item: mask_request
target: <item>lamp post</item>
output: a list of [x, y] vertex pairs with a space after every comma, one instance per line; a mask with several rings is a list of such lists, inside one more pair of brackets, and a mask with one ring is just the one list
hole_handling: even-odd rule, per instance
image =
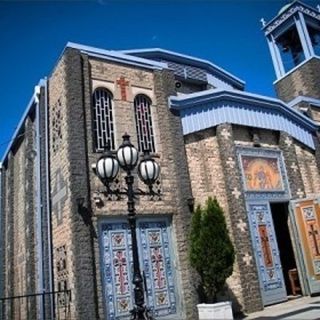
[[[128, 214], [128, 221], [131, 233], [133, 264], [133, 278], [132, 282], [134, 286], [134, 300], [135, 306], [131, 311], [131, 320], [149, 320], [153, 319], [145, 303], [143, 280], [141, 274], [139, 263], [139, 255], [137, 242], [136, 227], [135, 197], [138, 195], [152, 195], [157, 194], [153, 191], [152, 186], [159, 176], [160, 171], [160, 167], [154, 159], [149, 154], [149, 152], [144, 152], [142, 160], [138, 163], [139, 154], [137, 149], [131, 144], [129, 134], [123, 134], [123, 142], [118, 149], [115, 157], [108, 147], [105, 152], [98, 160], [96, 166], [96, 173], [106, 188], [106, 194], [122, 194], [127, 196]], [[116, 190], [112, 190], [110, 184], [118, 174], [120, 167], [126, 172], [125, 180], [127, 187], [124, 191]], [[134, 178], [132, 172], [138, 164], [138, 176], [149, 188], [148, 193], [141, 190], [134, 190], [133, 186], [134, 182]]]

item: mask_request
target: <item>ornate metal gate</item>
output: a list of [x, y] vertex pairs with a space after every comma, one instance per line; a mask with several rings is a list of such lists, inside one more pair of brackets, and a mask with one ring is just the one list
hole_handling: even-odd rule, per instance
[[[147, 295], [146, 302], [157, 318], [162, 316], [175, 315], [177, 311], [176, 308], [176, 296], [174, 274], [172, 264], [170, 237], [170, 226], [167, 219], [147, 220], [139, 220], [137, 224], [137, 231], [140, 254], [141, 259], [140, 264], [144, 276]], [[127, 222], [111, 221], [101, 223], [101, 248], [102, 264], [103, 282], [106, 310], [108, 320], [128, 319], [129, 313], [133, 306], [132, 297], [132, 268], [131, 237]]]

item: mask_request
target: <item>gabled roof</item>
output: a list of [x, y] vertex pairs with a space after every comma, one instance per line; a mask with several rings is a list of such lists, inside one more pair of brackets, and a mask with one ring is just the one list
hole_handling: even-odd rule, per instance
[[239, 89], [243, 89], [245, 85], [245, 82], [230, 73], [207, 60], [197, 58], [192, 56], [186, 55], [171, 51], [158, 48], [146, 48], [148, 49], [143, 49], [123, 50], [122, 52], [128, 55], [143, 57], [147, 59], [162, 59], [167, 60], [178, 63], [185, 64], [192, 66], [197, 67], [204, 69], [209, 73], [213, 74], [225, 81], [230, 83], [234, 86]]
[[299, 112], [294, 109], [289, 107], [282, 100], [236, 90], [222, 90], [213, 89], [182, 96], [174, 96], [170, 97], [171, 108], [180, 111], [184, 135], [188, 134], [216, 126], [222, 123], [229, 123], [272, 130], [284, 131], [302, 143], [313, 149], [315, 148], [313, 140], [314, 133], [319, 129], [319, 125]]
[[134, 65], [146, 68], [155, 69], [168, 69], [167, 63], [163, 63], [156, 61], [137, 57], [120, 52], [122, 51], [107, 50], [94, 47], [80, 44], [71, 42], [68, 42], [65, 47], [62, 53], [62, 55], [67, 48], [72, 48], [77, 49], [89, 55], [89, 56], [93, 56], [97, 57], [111, 61], [115, 61], [120, 62], [126, 64]]

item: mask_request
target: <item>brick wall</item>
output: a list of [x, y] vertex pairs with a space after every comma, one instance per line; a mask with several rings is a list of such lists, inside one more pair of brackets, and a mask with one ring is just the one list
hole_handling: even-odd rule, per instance
[[299, 96], [306, 96], [314, 98], [320, 99], [320, 80], [319, 76], [320, 68], [320, 60], [317, 58], [313, 58], [280, 80], [276, 82], [275, 87], [278, 97], [284, 101], [288, 102]]
[[[181, 302], [178, 306], [182, 308], [182, 318], [192, 319], [196, 318], [196, 300], [195, 289], [191, 283], [192, 276], [189, 266], [187, 254], [188, 243], [187, 238], [190, 219], [190, 211], [187, 204], [187, 199], [191, 197], [191, 190], [189, 182], [180, 117], [176, 114], [171, 113], [168, 106], [168, 96], [175, 93], [175, 82], [173, 73], [168, 71], [152, 71], [99, 61], [95, 59], [83, 57], [85, 77], [85, 87], [84, 98], [86, 105], [87, 147], [89, 154], [89, 163], [91, 198], [94, 225], [98, 234], [98, 223], [101, 219], [112, 216], [126, 216], [127, 206], [126, 200], [118, 201], [110, 201], [102, 195], [103, 205], [99, 206], [95, 204], [94, 199], [97, 195], [97, 191], [103, 187], [101, 183], [91, 169], [91, 165], [95, 163], [100, 155], [94, 152], [92, 134], [91, 94], [96, 87], [105, 87], [111, 91], [114, 97], [114, 109], [116, 148], [122, 143], [122, 135], [126, 132], [130, 134], [132, 143], [137, 147], [137, 137], [134, 114], [133, 101], [135, 96], [140, 93], [147, 95], [152, 101], [151, 109], [155, 138], [157, 160], [161, 167], [161, 184], [162, 196], [160, 201], [151, 201], [147, 198], [141, 197], [136, 204], [137, 215], [165, 215], [171, 217], [174, 243], [174, 250], [177, 254], [175, 258], [175, 264]], [[99, 314], [103, 316], [103, 303], [101, 283], [99, 247], [98, 239], [94, 241], [98, 290]], [[127, 101], [122, 100], [117, 80], [122, 76], [130, 83], [126, 90]], [[144, 189], [144, 185], [136, 179], [136, 185]]]

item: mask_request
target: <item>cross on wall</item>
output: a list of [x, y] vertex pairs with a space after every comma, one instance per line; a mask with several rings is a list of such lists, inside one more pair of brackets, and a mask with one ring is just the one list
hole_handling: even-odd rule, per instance
[[119, 79], [116, 81], [118, 86], [120, 87], [121, 99], [125, 101], [127, 100], [127, 91], [126, 87], [129, 86], [129, 81], [125, 80], [125, 77], [121, 76], [120, 79]]

